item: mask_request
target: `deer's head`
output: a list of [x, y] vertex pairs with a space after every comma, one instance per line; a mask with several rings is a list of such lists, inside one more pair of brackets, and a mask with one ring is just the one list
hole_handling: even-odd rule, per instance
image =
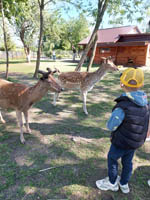
[[41, 70], [38, 71], [38, 73], [42, 74], [42, 77], [39, 79], [42, 80], [45, 84], [46, 82], [46, 85], [49, 89], [50, 91], [59, 93], [59, 92], [63, 91], [62, 87], [59, 85], [53, 75], [56, 71], [52, 71], [49, 67], [47, 70], [49, 72], [45, 72]]
[[[55, 67], [55, 69], [52, 73], [54, 74], [55, 73], [60, 73], [60, 70]], [[50, 71], [51, 72], [51, 69], [50, 68], [46, 68], [48, 72]]]
[[105, 68], [106, 69], [110, 71], [118, 71], [118, 67], [114, 64], [115, 58], [110, 56], [106, 58], [105, 57], [101, 57], [102, 61], [102, 64]]

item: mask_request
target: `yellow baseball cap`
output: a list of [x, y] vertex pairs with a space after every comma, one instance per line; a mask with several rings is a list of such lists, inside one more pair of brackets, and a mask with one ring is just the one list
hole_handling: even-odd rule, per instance
[[[122, 83], [126, 86], [130, 87], [139, 88], [143, 86], [144, 82], [144, 75], [143, 70], [142, 70], [138, 68], [129, 68], [125, 70], [124, 70], [120, 78], [121, 83]], [[135, 84], [130, 84], [132, 83], [132, 79], [133, 80]]]

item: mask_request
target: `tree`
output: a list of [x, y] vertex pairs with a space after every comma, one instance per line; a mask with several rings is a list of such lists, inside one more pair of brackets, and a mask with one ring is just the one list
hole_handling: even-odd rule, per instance
[[[101, 22], [103, 18], [104, 13], [107, 7], [108, 1], [110, 0], [98, 0], [98, 6], [97, 17], [96, 21], [95, 26], [90, 39], [83, 53], [78, 65], [75, 70], [76, 71], [80, 71], [85, 59], [87, 55], [87, 54], [92, 46], [95, 46], [96, 41], [97, 42], [96, 38], [97, 36], [97, 32], [99, 28]], [[95, 55], [96, 54], [92, 54], [93, 58]], [[95, 48], [93, 48], [93, 51], [95, 51]], [[87, 68], [90, 69], [90, 66]], [[92, 62], [90, 62], [91, 64], [92, 66]], [[92, 58], [91, 58], [92, 60], [94, 59]]]
[[87, 72], [89, 72], [93, 62], [96, 50], [97, 45], [98, 35], [96, 35], [94, 41], [93, 42], [93, 46], [92, 44], [93, 48], [89, 62], [87, 68]]
[[64, 24], [63, 20], [60, 16], [59, 11], [55, 10], [51, 13], [46, 13], [44, 16], [44, 21], [43, 40], [42, 49], [45, 55], [50, 56], [52, 52], [53, 48], [61, 48], [61, 30], [62, 24]]
[[[7, 35], [5, 21], [5, 17], [9, 18], [8, 19], [12, 16], [14, 5], [14, 1], [12, 0], [0, 0], [0, 8], [1, 12], [0, 14], [2, 17], [3, 28], [4, 42], [6, 53], [6, 80], [8, 77], [9, 63], [9, 59], [8, 46], [7, 41], [10, 41], [8, 40], [10, 39], [7, 40]], [[16, 0], [16, 2], [23, 1], [21, 0]], [[22, 0], [25, 1], [27, 0]]]
[[70, 43], [70, 47], [71, 49], [73, 45], [74, 46], [77, 47], [79, 42], [89, 34], [89, 26], [88, 22], [83, 14], [82, 13], [76, 18], [72, 18], [66, 22], [66, 25], [64, 27], [64, 31], [62, 31], [63, 33], [63, 38], [61, 38], [69, 42]]
[[15, 11], [13, 11], [13, 17], [9, 20], [11, 24], [15, 27], [17, 37], [18, 36], [19, 36], [24, 48], [24, 51], [26, 56], [27, 62], [30, 62], [30, 50], [34, 43], [35, 46], [35, 42], [34, 42], [38, 27], [38, 22], [37, 5], [35, 1], [31, 0], [29, 0], [28, 3], [20, 2], [15, 6]]
[[[125, 19], [126, 19], [130, 22], [134, 20], [139, 21], [144, 18], [142, 17], [144, 8], [146, 8], [142, 1], [138, 0], [129, 0], [123, 1], [125, 0], [98, 0], [98, 7], [97, 9], [93, 8], [91, 12], [94, 18], [95, 17], [96, 17], [96, 21], [94, 29], [92, 33], [89, 41], [83, 53], [79, 63], [75, 70], [78, 71], [80, 71], [85, 59], [87, 54], [92, 47], [95, 46], [97, 30], [99, 29], [99, 27], [101, 24], [105, 11], [106, 11], [111, 17], [111, 19], [117, 19], [117, 23], [120, 22], [120, 23]], [[148, 2], [150, 1], [144, 0], [144, 2]], [[95, 48], [91, 49], [94, 51]], [[95, 56], [93, 53], [91, 54], [94, 56]], [[119, 15], [119, 18], [116, 17]], [[89, 64], [92, 65], [92, 62]], [[112, 16], [116, 16], [114, 18]], [[90, 66], [87, 67], [90, 68]], [[142, 7], [143, 9], [140, 8]]]
[[108, 4], [107, 12], [111, 17], [110, 21], [109, 19], [110, 24], [116, 24], [120, 25], [124, 24], [124, 22], [136, 23], [140, 24], [141, 23], [146, 20], [145, 19], [147, 14], [147, 10], [149, 9], [150, 4], [149, 0], [142, 0], [144, 1], [136, 0], [125, 0], [127, 1], [119, 0], [115, 0], [113, 1], [111, 0], [109, 6]]
[[0, 7], [2, 15], [3, 30], [4, 39], [4, 43], [6, 52], [6, 76], [5, 74], [6, 80], [8, 78], [8, 74], [9, 64], [9, 57], [7, 44], [6, 29], [5, 22], [5, 18], [3, 4], [3, 0], [0, 0]]
[[[10, 35], [7, 30], [7, 25], [6, 28], [6, 38], [7, 48], [8, 52], [12, 50], [15, 50], [16, 49], [16, 45], [15, 44], [12, 40]], [[2, 43], [1, 47], [0, 45], [0, 50], [5, 51], [5, 45]]]
[[37, 57], [36, 64], [36, 68], [34, 73], [34, 77], [37, 78], [39, 68], [40, 64], [40, 58], [41, 52], [42, 42], [43, 28], [43, 11], [46, 4], [45, 4], [44, 0], [38, 0], [38, 4], [40, 9], [40, 30], [38, 44]]
[[89, 26], [87, 21], [85, 17], [81, 14], [76, 18], [72, 18], [68, 20], [64, 20], [63, 17], [62, 19], [59, 12], [55, 11], [54, 13], [48, 14], [49, 15], [45, 16], [45, 20], [43, 34], [43, 43], [42, 48], [43, 46], [43, 51], [49, 56], [52, 51], [53, 48], [60, 49], [64, 49], [68, 50], [72, 49], [72, 45], [73, 45], [77, 48], [78, 47], [78, 43], [89, 34]]
[[62, 2], [63, 3], [63, 7], [65, 3], [74, 5], [79, 8], [81, 3], [79, 2], [81, 1], [75, 0], [74, 1], [68, 0], [46, 0], [48, 1], [44, 0], [38, 0], [38, 2], [40, 13], [40, 29], [39, 33], [38, 48], [37, 53], [36, 68], [34, 74], [35, 79], [37, 77], [40, 64], [40, 58], [42, 45], [43, 27], [44, 24], [43, 13], [45, 6], [49, 4], [50, 3], [55, 4], [59, 2]]

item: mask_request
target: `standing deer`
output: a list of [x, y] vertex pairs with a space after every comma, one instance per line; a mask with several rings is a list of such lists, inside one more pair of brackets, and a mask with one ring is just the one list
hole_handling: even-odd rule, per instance
[[[41, 99], [48, 91], [49, 90], [58, 93], [62, 91], [62, 89], [53, 76], [53, 73], [57, 71], [52, 72], [50, 69], [48, 72], [44, 72], [39, 70], [38, 72], [43, 75], [42, 76], [38, 82], [33, 86], [29, 87], [23, 84], [10, 82], [2, 79], [0, 79], [0, 107], [6, 109], [10, 108], [16, 110], [16, 114], [17, 118], [20, 128], [20, 139], [21, 143], [25, 144], [25, 140], [23, 134], [23, 125], [22, 114], [23, 112], [24, 116], [26, 123], [26, 130], [28, 133], [32, 133], [29, 127], [28, 116], [28, 111], [33, 104]], [[3, 124], [5, 122], [0, 111], [0, 118]]]
[[[92, 90], [94, 86], [97, 82], [101, 80], [108, 71], [114, 71], [118, 70], [117, 66], [113, 63], [113, 59], [111, 57], [105, 58], [103, 56], [102, 61], [102, 65], [94, 72], [79, 72], [73, 71], [75, 72], [70, 72], [60, 73], [59, 77], [58, 75], [59, 84], [65, 89], [79, 89], [80, 91], [83, 102], [83, 110], [86, 115], [88, 115], [87, 109], [86, 106], [87, 93], [91, 90]], [[57, 100], [59, 96], [59, 92], [54, 94], [53, 105], [56, 105], [56, 100]]]

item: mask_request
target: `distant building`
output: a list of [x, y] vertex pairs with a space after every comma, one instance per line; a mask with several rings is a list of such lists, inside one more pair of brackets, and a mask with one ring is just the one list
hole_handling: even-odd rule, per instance
[[[150, 66], [150, 33], [141, 33], [141, 32], [137, 26], [124, 26], [122, 27], [104, 29], [100, 29], [98, 30], [98, 34], [97, 47], [94, 60], [94, 63], [98, 64], [101, 63], [101, 57], [115, 56], [115, 63], [118, 65], [131, 66]], [[88, 43], [90, 36], [89, 36], [83, 40], [78, 45], [82, 45], [84, 49]], [[88, 57], [90, 57], [91, 53], [91, 49], [88, 53]]]

